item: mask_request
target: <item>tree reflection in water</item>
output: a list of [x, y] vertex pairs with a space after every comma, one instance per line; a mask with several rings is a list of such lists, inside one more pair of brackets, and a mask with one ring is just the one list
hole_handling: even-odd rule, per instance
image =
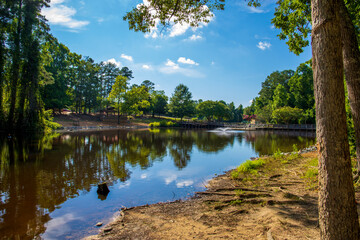
[[241, 144], [245, 139], [258, 154], [270, 154], [279, 148], [283, 150], [290, 147], [296, 143], [300, 147], [307, 144], [312, 140], [306, 137], [285, 137], [268, 133], [251, 132], [219, 135], [204, 131], [184, 131], [167, 129], [159, 131], [115, 131], [89, 132], [47, 136], [43, 136], [35, 138], [23, 137], [14, 137], [10, 139], [6, 136], [0, 136], [0, 231], [1, 239], [31, 239], [42, 234], [46, 231], [45, 224], [51, 220], [50, 214], [67, 200], [88, 192], [100, 182], [107, 182], [113, 184], [119, 181], [124, 182], [130, 179], [131, 173], [130, 168], [148, 169], [156, 162], [162, 162], [166, 156], [171, 157], [175, 166], [180, 170], [188, 166], [194, 149], [206, 153], [216, 153], [237, 142]]

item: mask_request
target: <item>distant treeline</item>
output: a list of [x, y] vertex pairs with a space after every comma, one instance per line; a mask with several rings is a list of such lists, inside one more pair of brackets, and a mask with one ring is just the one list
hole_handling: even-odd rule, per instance
[[313, 75], [312, 68], [307, 64], [303, 63], [294, 71], [292, 70], [276, 71], [270, 74], [262, 84], [262, 87], [257, 97], [253, 99], [251, 106], [244, 108], [244, 114], [251, 116], [256, 115], [257, 121], [265, 123], [281, 123], [285, 124], [294, 123], [315, 123], [315, 105], [313, 85]]

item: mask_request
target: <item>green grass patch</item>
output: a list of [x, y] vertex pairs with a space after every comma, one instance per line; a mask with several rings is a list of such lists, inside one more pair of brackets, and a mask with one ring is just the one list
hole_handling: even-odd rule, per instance
[[233, 179], [235, 179], [239, 178], [240, 174], [242, 173], [257, 174], [257, 170], [265, 164], [265, 162], [263, 159], [259, 158], [260, 159], [252, 160], [248, 160], [242, 164], [230, 174]]
[[150, 128], [167, 127], [173, 127], [177, 126], [177, 123], [176, 123], [172, 121], [168, 121], [162, 120], [164, 121], [156, 122], [151, 122], [149, 125]]

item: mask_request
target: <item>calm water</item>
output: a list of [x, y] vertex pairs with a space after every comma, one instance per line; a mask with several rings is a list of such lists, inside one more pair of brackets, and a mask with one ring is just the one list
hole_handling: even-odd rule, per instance
[[[310, 133], [282, 132], [278, 133], [262, 132], [227, 132], [164, 130], [156, 130], [128, 131], [127, 130], [65, 134], [51, 137], [43, 137], [37, 140], [16, 137], [9, 139], [5, 136], [0, 136], [0, 239], [32, 239], [38, 237], [46, 239], [77, 239], [83, 236], [96, 233], [98, 229], [94, 226], [99, 220], [107, 224], [122, 206], [129, 207], [186, 198], [205, 188], [206, 181], [218, 174], [235, 167], [250, 157], [272, 153], [278, 149], [290, 152], [294, 143], [300, 148], [314, 144], [314, 134]], [[97, 183], [108, 181], [110, 192], [106, 198], [97, 194]]]

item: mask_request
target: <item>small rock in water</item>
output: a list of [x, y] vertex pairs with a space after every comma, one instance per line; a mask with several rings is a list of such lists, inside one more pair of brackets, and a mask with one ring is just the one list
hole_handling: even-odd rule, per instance
[[104, 232], [104, 233], [112, 231], [112, 227], [108, 227], [103, 230]]
[[99, 227], [103, 225], [103, 223], [101, 222], [99, 222], [95, 225]]

